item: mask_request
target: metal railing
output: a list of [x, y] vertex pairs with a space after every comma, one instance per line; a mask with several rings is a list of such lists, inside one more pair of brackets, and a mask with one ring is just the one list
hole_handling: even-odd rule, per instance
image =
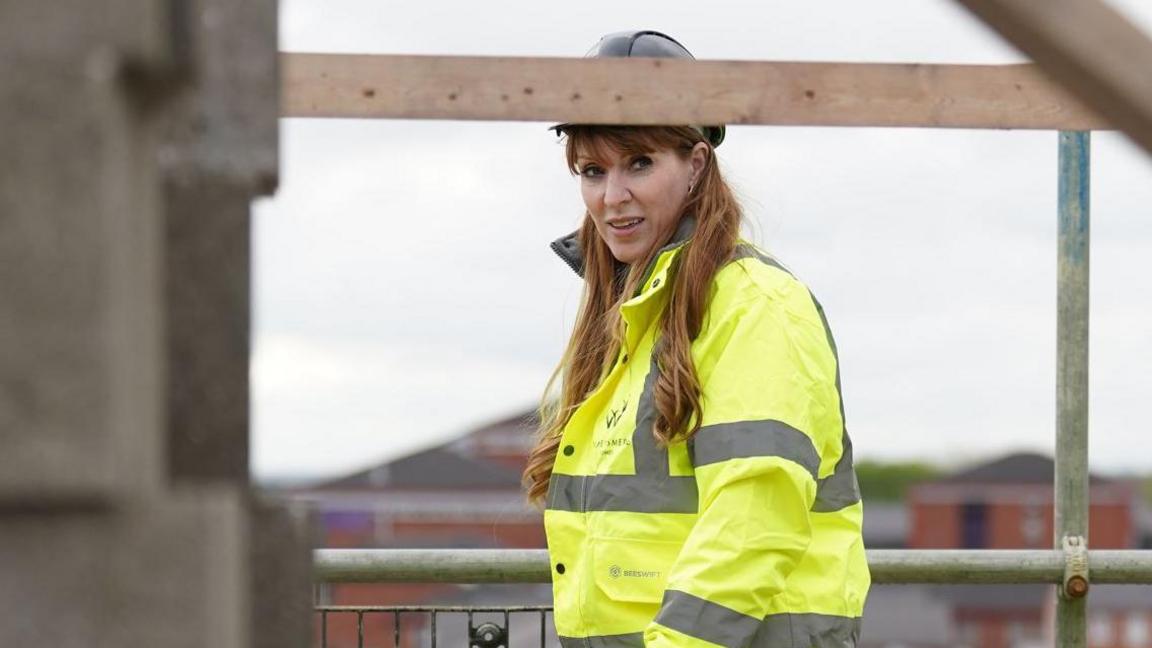
[[[525, 648], [556, 645], [548, 606], [519, 606], [513, 607], [317, 606], [320, 648], [427, 647]], [[324, 549], [314, 551], [315, 577], [321, 583], [404, 583], [505, 584], [550, 582], [552, 572], [546, 550], [444, 550]], [[1084, 601], [1088, 583], [1073, 577], [1083, 574], [1080, 566], [1069, 566], [1070, 558], [1081, 553], [1050, 550], [868, 550], [867, 557], [874, 584], [986, 584], [1041, 583], [1061, 586], [1069, 599]], [[1152, 550], [1098, 550], [1085, 553], [1094, 583], [1137, 584], [1152, 583]], [[538, 625], [514, 629], [512, 616], [525, 613], [538, 615]], [[467, 622], [445, 632], [446, 624], [439, 618], [446, 615], [466, 618]], [[401, 616], [426, 615], [407, 627], [402, 635]], [[336, 633], [332, 618], [344, 617], [343, 632]], [[373, 627], [372, 617], [388, 617], [391, 622]], [[495, 614], [494, 618], [476, 620], [483, 613]], [[338, 633], [342, 641], [329, 640]], [[1074, 644], [1059, 642], [1061, 648]]]
[[[321, 549], [314, 552], [315, 578], [324, 583], [454, 583], [458, 584], [525, 583], [551, 583], [550, 564], [546, 550], [403, 550], [381, 549]], [[1071, 576], [1068, 563], [1070, 553], [1053, 550], [867, 550], [867, 556], [873, 582], [877, 584], [977, 584], [1045, 583], [1064, 586]], [[1092, 582], [1114, 584], [1152, 584], [1152, 550], [1095, 550], [1087, 553]], [[1075, 598], [1084, 594], [1069, 593]]]
[[[1089, 218], [1089, 132], [1060, 132], [1059, 137], [1057, 351], [1057, 422], [1055, 450], [1054, 550], [870, 550], [867, 558], [875, 584], [935, 583], [940, 584], [965, 584], [1050, 583], [1058, 586], [1055, 627], [1056, 644], [1062, 648], [1086, 647], [1086, 605], [1091, 583], [1152, 584], [1152, 550], [1088, 550], [1088, 472]], [[318, 550], [315, 554], [315, 578], [323, 582], [549, 583], [552, 571], [545, 550]]]
[[514, 646], [547, 646], [552, 644], [551, 606], [317, 606], [315, 610], [320, 648], [369, 648], [373, 646], [390, 646], [397, 648], [411, 644], [436, 648], [442, 645], [457, 648], [464, 646], [479, 648], [510, 648]]

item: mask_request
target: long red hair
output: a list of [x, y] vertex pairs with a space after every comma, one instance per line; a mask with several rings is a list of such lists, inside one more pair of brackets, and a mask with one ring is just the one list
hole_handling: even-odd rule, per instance
[[[723, 179], [713, 152], [709, 150], [705, 166], [683, 209], [683, 217], [695, 217], [696, 225], [690, 241], [680, 253], [672, 277], [670, 300], [660, 319], [660, 333], [654, 353], [660, 374], [654, 388], [654, 403], [657, 414], [653, 434], [662, 445], [695, 434], [701, 420], [701, 390], [690, 351], [692, 342], [700, 333], [714, 275], [734, 253], [743, 214], [729, 186]], [[584, 293], [573, 332], [560, 362], [546, 388], [540, 411], [541, 426], [523, 475], [529, 501], [540, 504], [545, 498], [561, 435], [573, 413], [598, 385], [623, 343], [620, 305], [634, 294], [645, 272], [667, 240], [659, 243], [622, 275], [610, 250], [596, 232], [591, 216], [586, 213], [579, 232], [579, 242], [584, 255]], [[697, 143], [705, 140], [699, 131], [690, 127], [573, 126], [565, 128], [567, 165], [574, 174], [578, 173], [577, 158], [581, 152], [597, 152], [606, 146], [624, 155], [638, 155], [671, 149], [686, 160]], [[559, 394], [552, 394], [559, 381]]]

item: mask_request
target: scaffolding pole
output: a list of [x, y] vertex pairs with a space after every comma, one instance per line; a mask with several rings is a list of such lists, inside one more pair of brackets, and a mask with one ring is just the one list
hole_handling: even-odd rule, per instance
[[[319, 549], [314, 551], [314, 577], [317, 582], [424, 583], [549, 583], [553, 572], [545, 549]], [[967, 584], [1046, 583], [1058, 585], [1065, 580], [1066, 552], [1054, 550], [867, 550], [867, 556], [873, 582], [879, 584], [909, 584], [914, 583]], [[1094, 583], [1129, 584], [1152, 584], [1152, 550], [1096, 550], [1089, 553]]]
[[1058, 249], [1056, 418], [1054, 540], [1055, 549], [1065, 551], [1067, 567], [1056, 605], [1056, 633], [1058, 645], [1064, 648], [1083, 648], [1086, 644], [1086, 611], [1088, 583], [1086, 552], [1088, 544], [1089, 495], [1088, 470], [1089, 247], [1089, 172], [1090, 134], [1086, 132], [1061, 132], [1059, 136], [1058, 215], [1059, 226]]

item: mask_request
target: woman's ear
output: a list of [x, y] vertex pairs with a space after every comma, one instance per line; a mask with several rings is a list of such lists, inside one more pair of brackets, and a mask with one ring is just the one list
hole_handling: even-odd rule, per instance
[[692, 168], [692, 176], [691, 183], [693, 186], [698, 183], [702, 175], [703, 170], [711, 153], [711, 148], [705, 142], [697, 142], [693, 147], [690, 156], [689, 161]]

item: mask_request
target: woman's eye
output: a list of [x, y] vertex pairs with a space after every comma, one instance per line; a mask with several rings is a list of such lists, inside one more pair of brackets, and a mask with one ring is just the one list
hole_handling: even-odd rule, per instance
[[598, 166], [590, 164], [581, 168], [580, 175], [587, 178], [597, 177], [603, 174], [603, 170]]
[[653, 160], [648, 156], [639, 156], [634, 158], [632, 162], [632, 167], [635, 169], [644, 169], [649, 167], [653, 165]]

